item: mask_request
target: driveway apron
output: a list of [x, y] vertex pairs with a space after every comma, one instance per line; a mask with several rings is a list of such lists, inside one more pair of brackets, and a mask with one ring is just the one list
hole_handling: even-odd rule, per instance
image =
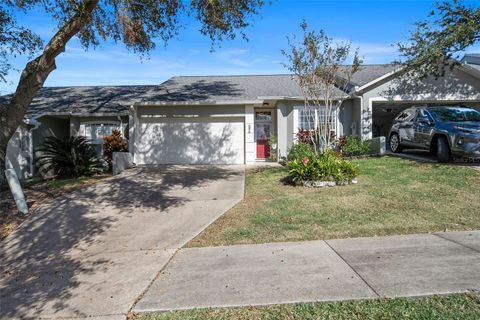
[[132, 169], [108, 180], [65, 195], [40, 208], [36, 214], [0, 244], [0, 319], [77, 318], [102, 319], [123, 319], [134, 303], [168, 262], [176, 251], [244, 197], [244, 166], [151, 166]]

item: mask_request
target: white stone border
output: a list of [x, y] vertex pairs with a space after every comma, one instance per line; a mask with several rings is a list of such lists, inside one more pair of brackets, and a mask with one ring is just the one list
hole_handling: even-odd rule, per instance
[[338, 183], [334, 181], [304, 181], [303, 184], [304, 187], [313, 188], [332, 187], [336, 186], [340, 186], [350, 184], [356, 184], [358, 183], [357, 179], [354, 179], [350, 182], [340, 182]]

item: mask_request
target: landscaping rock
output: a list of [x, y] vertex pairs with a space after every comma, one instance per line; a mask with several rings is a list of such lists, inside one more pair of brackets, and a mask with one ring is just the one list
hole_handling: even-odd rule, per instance
[[304, 181], [303, 184], [304, 187], [312, 188], [331, 187], [338, 186], [342, 186], [350, 184], [356, 184], [358, 180], [354, 179], [349, 183], [350, 182], [345, 182], [325, 181]]

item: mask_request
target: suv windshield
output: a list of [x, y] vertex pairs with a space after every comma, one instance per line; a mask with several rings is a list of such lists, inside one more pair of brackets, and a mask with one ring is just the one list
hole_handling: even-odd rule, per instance
[[445, 107], [443, 108], [429, 108], [429, 110], [434, 116], [436, 118], [441, 121], [455, 122], [472, 121], [476, 121], [480, 122], [480, 112], [469, 108], [465, 108]]

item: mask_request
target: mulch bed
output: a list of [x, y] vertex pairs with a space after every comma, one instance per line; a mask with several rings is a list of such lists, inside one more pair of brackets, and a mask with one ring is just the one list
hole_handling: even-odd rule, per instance
[[34, 214], [38, 206], [47, 202], [55, 196], [49, 192], [48, 183], [40, 183], [35, 185], [27, 187], [23, 189], [29, 209], [29, 214], [24, 214], [18, 213], [13, 197], [8, 189], [0, 192], [0, 240], [2, 240], [16, 229], [25, 219]]

